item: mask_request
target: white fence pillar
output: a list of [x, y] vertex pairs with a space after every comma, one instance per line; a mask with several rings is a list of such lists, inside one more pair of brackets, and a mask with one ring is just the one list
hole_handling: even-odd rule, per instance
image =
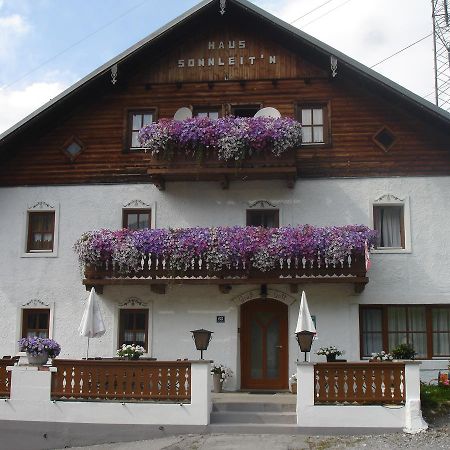
[[52, 367], [29, 366], [13, 366], [7, 367], [7, 370], [11, 372], [11, 381], [10, 400], [26, 401], [33, 402], [50, 401], [51, 397], [51, 380], [52, 372], [56, 372], [56, 368]]
[[420, 362], [416, 361], [404, 361], [405, 365], [405, 387], [406, 391], [405, 404], [405, 426], [404, 431], [408, 433], [417, 433], [426, 430], [428, 427], [427, 423], [423, 420], [422, 416], [420, 398]]
[[314, 385], [314, 363], [304, 362], [297, 362], [297, 408], [296, 406], [297, 414], [297, 424], [300, 425], [302, 418], [302, 412], [309, 408], [314, 406], [314, 394], [315, 390]]
[[211, 361], [200, 360], [196, 361], [191, 361], [191, 406], [196, 409], [200, 423], [205, 425], [210, 423], [210, 413], [212, 408], [211, 389]]

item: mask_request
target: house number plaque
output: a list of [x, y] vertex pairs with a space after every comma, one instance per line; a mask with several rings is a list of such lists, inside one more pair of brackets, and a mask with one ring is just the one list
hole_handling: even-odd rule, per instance
[[220, 316], [216, 316], [216, 322], [219, 323], [225, 323], [225, 316], [221, 315]]

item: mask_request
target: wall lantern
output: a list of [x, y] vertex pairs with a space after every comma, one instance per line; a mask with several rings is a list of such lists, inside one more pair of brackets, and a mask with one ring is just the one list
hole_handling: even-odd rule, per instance
[[196, 329], [198, 330], [193, 330], [191, 331], [192, 335], [192, 337], [195, 343], [196, 349], [201, 351], [201, 358], [203, 361], [203, 351], [207, 349], [210, 341], [212, 337], [213, 332], [203, 329]]
[[314, 332], [306, 331], [301, 331], [296, 333], [297, 342], [298, 342], [301, 352], [304, 352], [305, 355], [304, 358], [305, 363], [307, 361], [306, 357], [306, 353], [311, 351], [311, 348], [313, 340], [315, 334]]

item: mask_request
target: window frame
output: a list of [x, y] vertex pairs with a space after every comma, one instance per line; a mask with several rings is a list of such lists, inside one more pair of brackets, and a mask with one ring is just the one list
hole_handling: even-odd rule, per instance
[[401, 236], [402, 240], [403, 248], [397, 247], [381, 247], [372, 249], [372, 253], [398, 254], [405, 253], [412, 253], [411, 236], [410, 204], [409, 197], [401, 198], [391, 193], [387, 193], [370, 202], [370, 209], [369, 211], [371, 228], [375, 229], [375, 220], [376, 216], [375, 211], [375, 207], [401, 206], [403, 209], [403, 216], [402, 220], [403, 224], [403, 235]]
[[274, 222], [276, 225], [275, 224], [274, 228], [279, 228], [280, 226], [280, 210], [277, 208], [251, 208], [246, 210], [246, 226], [251, 226], [253, 225], [249, 225], [249, 219], [252, 214], [257, 214], [272, 213], [276, 214], [276, 216]]
[[[144, 348], [146, 353], [151, 353], [149, 352], [150, 344], [149, 333], [150, 329], [149, 325], [150, 319], [150, 312], [149, 308], [143, 307], [134, 307], [130, 308], [119, 308], [118, 327], [118, 348], [120, 348], [124, 342], [124, 334], [125, 330], [124, 323], [124, 315], [129, 313], [133, 313], [142, 312], [145, 314], [145, 330], [144, 334], [145, 338], [145, 343]], [[136, 333], [136, 327], [132, 330]]]
[[220, 118], [224, 116], [223, 105], [197, 105], [192, 107], [192, 113], [193, 117], [197, 117], [199, 113], [208, 113], [208, 119], [209, 117], [209, 113], [213, 112], [217, 112], [218, 114], [218, 118]]
[[[363, 348], [363, 311], [369, 309], [382, 311], [382, 327], [381, 331], [382, 335], [382, 350], [387, 352], [392, 349], [388, 349], [389, 343], [388, 314], [388, 309], [392, 307], [400, 307], [404, 308], [415, 307], [425, 307], [425, 318], [427, 350], [427, 354], [426, 358], [419, 358], [422, 360], [436, 360], [449, 359], [450, 355], [445, 355], [433, 356], [433, 337], [436, 332], [433, 330], [432, 315], [433, 309], [442, 308], [450, 310], [450, 305], [442, 304], [365, 304], [363, 305], [359, 305], [359, 326], [360, 348], [360, 360], [370, 359], [370, 356], [364, 355]], [[409, 333], [420, 333], [413, 331], [409, 331]]]
[[[302, 111], [306, 109], [312, 110], [313, 109], [322, 109], [323, 113], [323, 132], [324, 142], [307, 142], [309, 143], [302, 142], [301, 146], [307, 148], [326, 148], [332, 146], [331, 119], [331, 111], [330, 102], [318, 101], [311, 101], [306, 101], [297, 103], [296, 108], [296, 117], [298, 121], [302, 124], [302, 129], [304, 126], [302, 120]], [[314, 126], [313, 122], [311, 126], [307, 125], [307, 127], [312, 127]]]
[[[22, 338], [26, 338], [28, 334], [29, 327], [28, 326], [28, 318], [29, 314], [38, 314], [46, 312], [48, 317], [47, 318], [47, 330], [46, 328], [48, 338], [50, 338], [51, 322], [50, 324], [51, 316], [51, 310], [48, 306], [47, 308], [21, 308], [21, 329], [20, 334]], [[37, 330], [42, 330], [44, 329], [34, 328]], [[33, 336], [37, 336], [36, 334]]]
[[[54, 249], [55, 222], [55, 211], [28, 211], [28, 227], [27, 240], [26, 253], [52, 253]], [[47, 230], [41, 230], [41, 233], [52, 234], [52, 249], [42, 249], [32, 248], [33, 240], [33, 235], [35, 232], [31, 226], [33, 216], [37, 216], [40, 215], [51, 215], [53, 220], [52, 221], [51, 227]]]
[[[128, 229], [127, 223], [128, 223], [127, 219], [128, 215], [133, 214], [145, 214], [149, 215], [150, 221], [149, 227], [147, 228], [151, 229], [154, 228], [153, 221], [152, 209], [153, 208], [150, 207], [146, 208], [123, 208], [122, 211], [122, 226], [124, 229]], [[139, 224], [139, 219], [138, 222]], [[142, 228], [137, 228], [140, 229]]]
[[148, 108], [140, 106], [142, 107], [128, 108], [125, 110], [124, 129], [124, 152], [128, 153], [132, 153], [146, 150], [142, 147], [132, 147], [132, 143], [133, 123], [133, 115], [136, 114], [144, 115], [147, 114], [152, 114], [152, 123], [158, 121], [157, 111], [157, 107], [150, 107]]
[[[30, 258], [49, 258], [58, 256], [59, 238], [59, 204], [54, 205], [54, 206], [44, 201], [38, 201], [32, 206], [27, 207], [23, 214], [21, 240], [21, 257]], [[53, 250], [37, 250], [29, 251], [29, 240], [31, 231], [30, 226], [30, 213], [54, 213], [53, 236]]]
[[[263, 106], [264, 105], [261, 103], [233, 103], [228, 105], [228, 110], [226, 115], [231, 115], [235, 117], [234, 111], [237, 109], [256, 109], [255, 115]], [[252, 116], [236, 116], [237, 117], [254, 117], [254, 115]]]

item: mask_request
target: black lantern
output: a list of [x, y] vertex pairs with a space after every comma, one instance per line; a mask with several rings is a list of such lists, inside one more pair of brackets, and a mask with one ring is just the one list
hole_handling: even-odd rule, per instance
[[304, 352], [305, 356], [305, 361], [307, 360], [306, 357], [306, 353], [311, 351], [311, 348], [313, 340], [315, 333], [308, 331], [302, 331], [296, 333], [296, 337], [301, 351]]
[[203, 329], [199, 329], [197, 330], [193, 330], [191, 331], [192, 335], [192, 337], [195, 343], [196, 349], [201, 351], [201, 359], [203, 359], [203, 351], [207, 349], [210, 341], [212, 337], [213, 332]]

